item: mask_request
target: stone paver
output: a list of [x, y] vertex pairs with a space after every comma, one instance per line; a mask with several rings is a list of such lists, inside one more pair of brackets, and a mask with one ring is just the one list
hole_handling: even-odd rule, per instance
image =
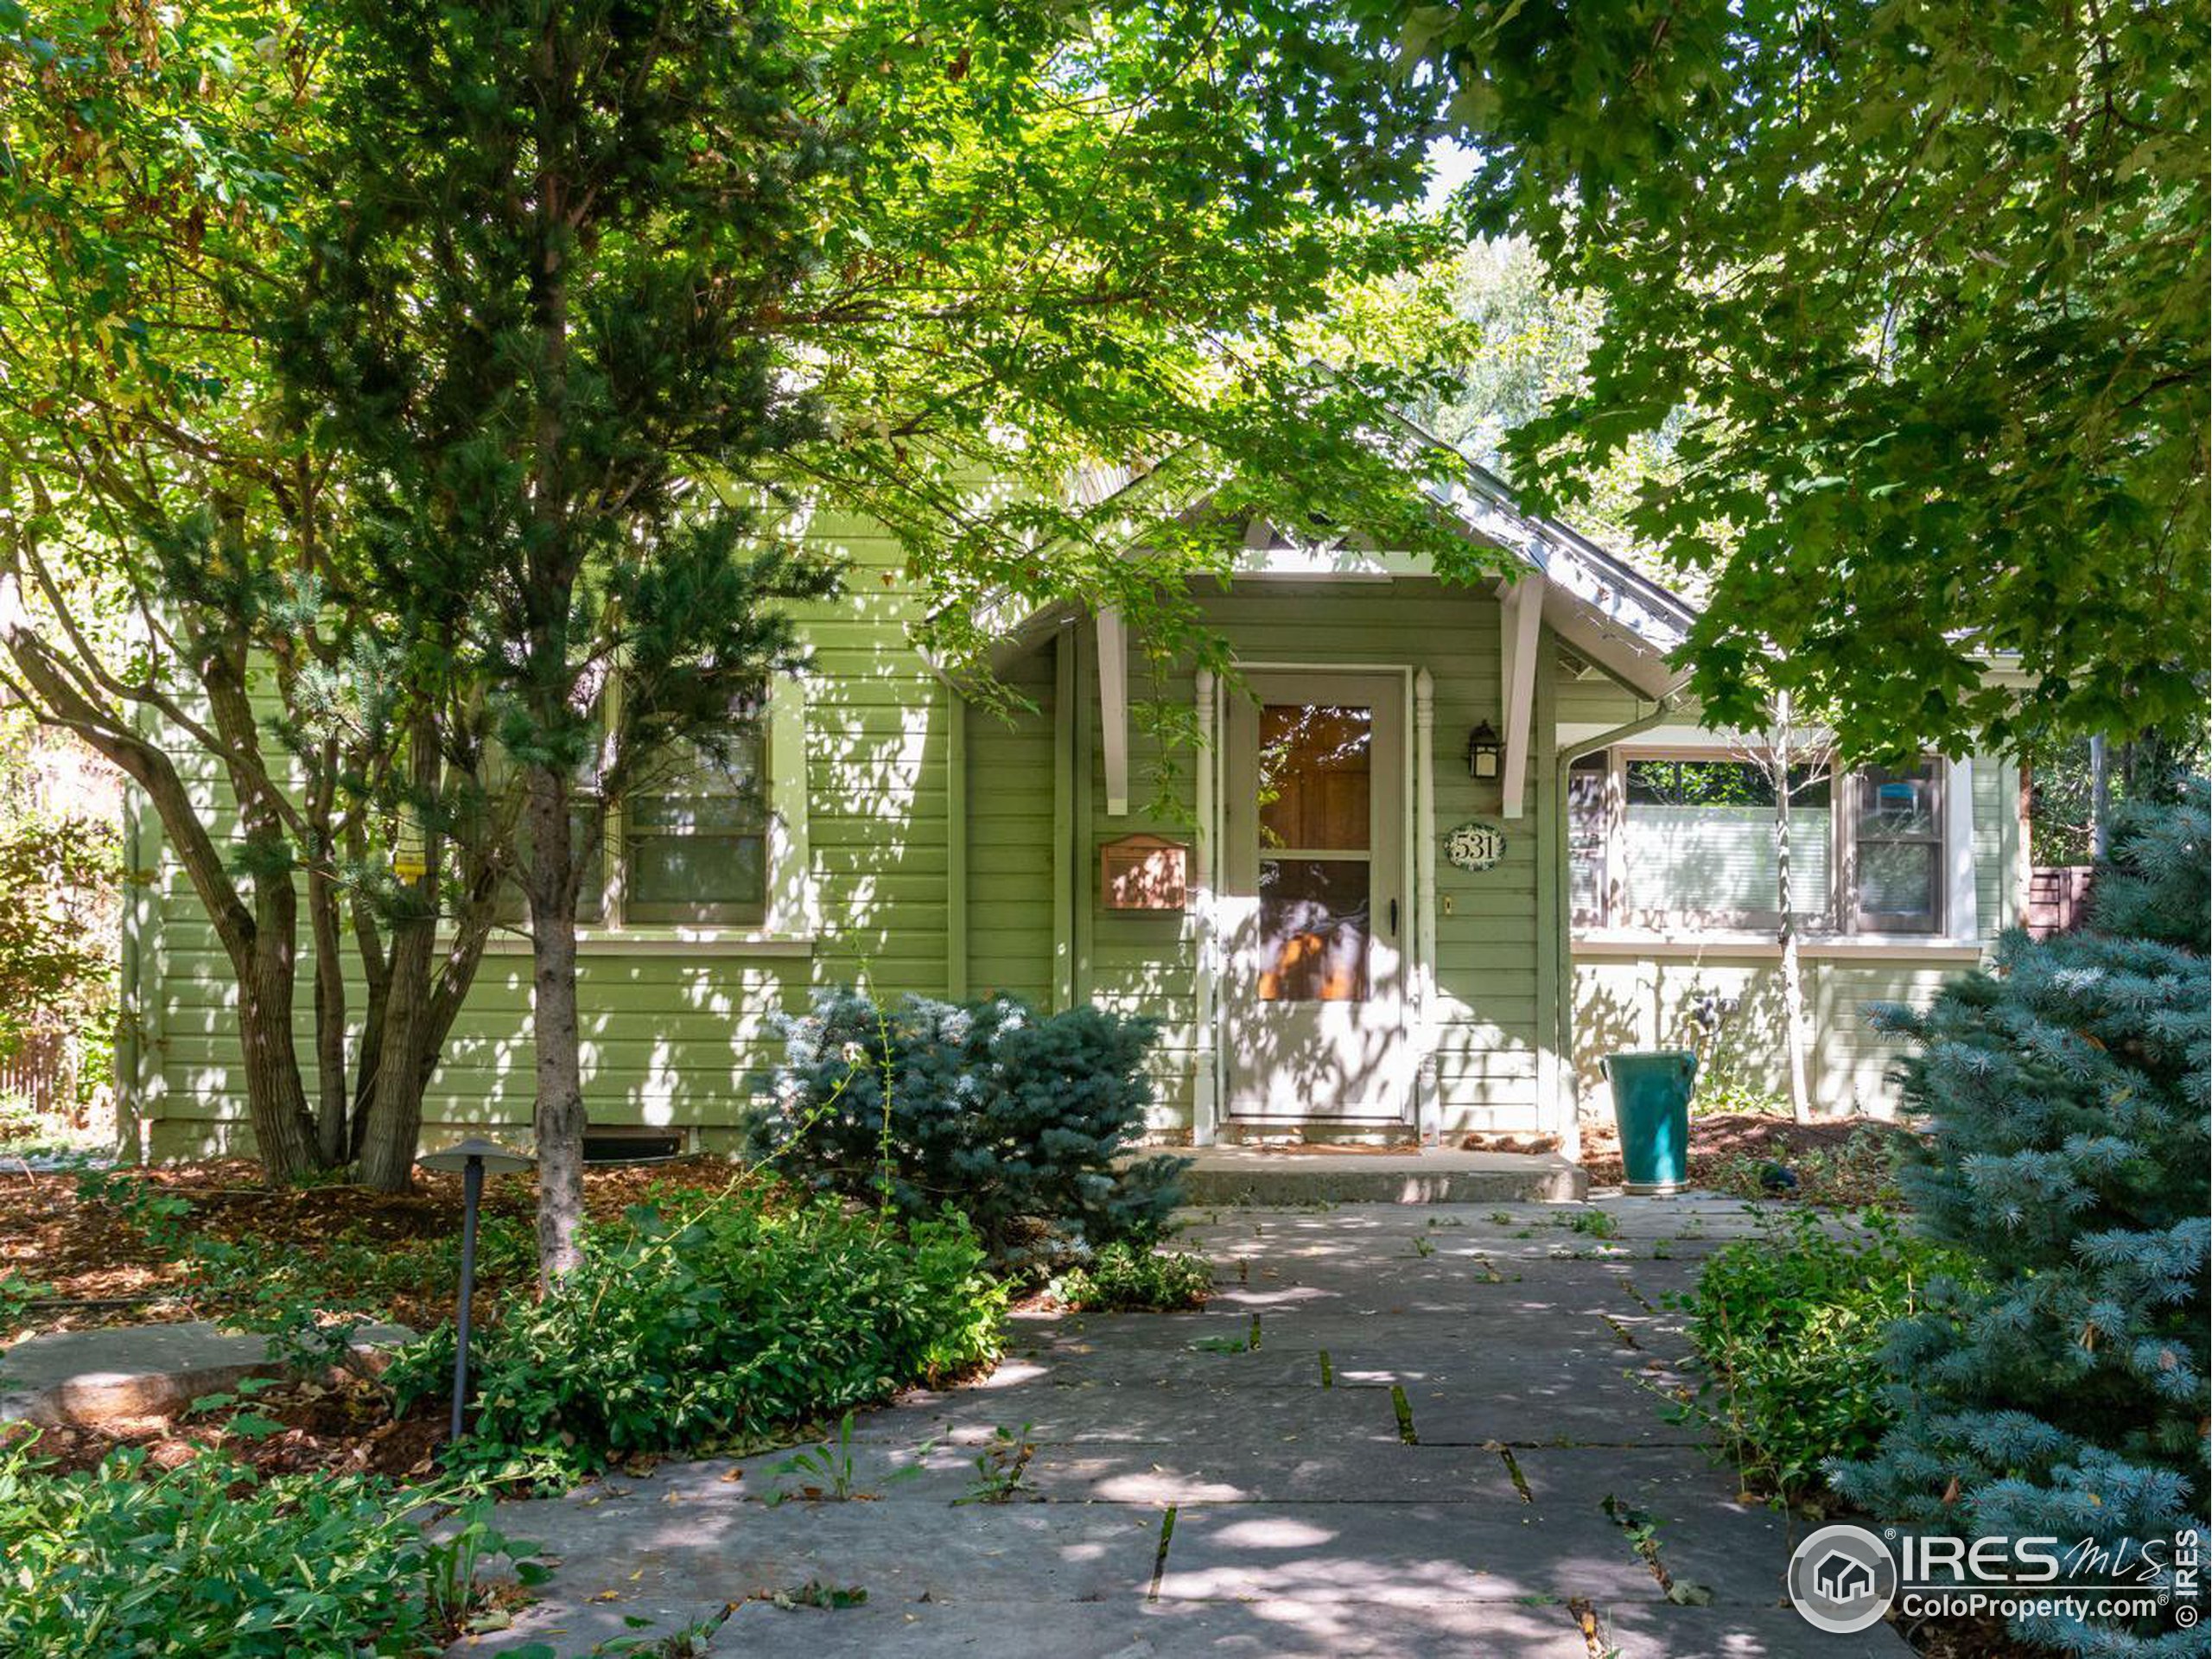
[[[552, 1500], [505, 1505], [500, 1524], [560, 1559], [546, 1598], [506, 1632], [461, 1645], [462, 1655], [544, 1640], [565, 1655], [694, 1631], [694, 1652], [860, 1659], [860, 1656], [1052, 1656], [1054, 1659], [1484, 1655], [1502, 1659], [1903, 1659], [1909, 1650], [1885, 1626], [1851, 1638], [1821, 1635], [1789, 1609], [1780, 1586], [1794, 1535], [1785, 1516], [1736, 1501], [1737, 1482], [1667, 1410], [1688, 1378], [1680, 1315], [1664, 1304], [1713, 1248], [1757, 1226], [1744, 1205], [1613, 1198], [1586, 1207], [1534, 1204], [1199, 1211], [1181, 1243], [1214, 1261], [1219, 1294], [1201, 1313], [1017, 1319], [1004, 1364], [983, 1382], [855, 1416], [849, 1500], [807, 1497], [781, 1454], [667, 1465]], [[1022, 1427], [1036, 1449], [1014, 1502], [975, 1503], [976, 1463], [997, 1427]], [[1676, 1605], [1628, 1529], [1645, 1529], [1662, 1570], [1712, 1600]], [[810, 1606], [808, 1584], [867, 1592], [857, 1607]]]

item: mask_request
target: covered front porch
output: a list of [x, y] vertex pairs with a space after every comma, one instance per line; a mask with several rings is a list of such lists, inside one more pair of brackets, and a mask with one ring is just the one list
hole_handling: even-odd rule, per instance
[[1448, 1145], [1469, 1132], [1548, 1135], [1572, 1157], [1575, 1138], [1564, 838], [1555, 701], [1563, 681], [1594, 671], [1654, 701], [1670, 690], [1668, 596], [1575, 537], [1484, 502], [1477, 531], [1516, 552], [1517, 578], [1476, 587], [1443, 582], [1411, 559], [1340, 545], [1317, 547], [1255, 525], [1232, 578], [1192, 596], [1203, 624], [1230, 648], [1224, 671], [1153, 660], [1116, 612], [1064, 605], [1006, 618], [995, 667], [1030, 707], [965, 714], [958, 823], [967, 856], [959, 904], [970, 995], [1017, 989], [1053, 1007], [1090, 1003], [1160, 1019], [1158, 1136], [1205, 1148], [1285, 1137]]

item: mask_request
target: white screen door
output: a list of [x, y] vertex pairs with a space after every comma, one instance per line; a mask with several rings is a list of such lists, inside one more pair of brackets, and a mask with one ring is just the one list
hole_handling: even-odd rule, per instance
[[1229, 930], [1224, 1007], [1230, 1116], [1248, 1120], [1405, 1122], [1409, 1106], [1403, 1014], [1406, 944], [1410, 922], [1404, 880], [1403, 679], [1396, 675], [1319, 671], [1253, 673], [1249, 698], [1234, 698], [1226, 714], [1224, 910]]

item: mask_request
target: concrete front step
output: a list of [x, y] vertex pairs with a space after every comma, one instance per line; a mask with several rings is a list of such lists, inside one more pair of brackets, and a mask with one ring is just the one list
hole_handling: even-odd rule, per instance
[[1190, 1152], [1194, 1163], [1183, 1177], [1187, 1204], [1193, 1205], [1249, 1205], [1274, 1206], [1351, 1203], [1442, 1204], [1581, 1201], [1589, 1191], [1585, 1170], [1557, 1156], [1437, 1149], [1402, 1152], [1280, 1152], [1249, 1147], [1218, 1146]]

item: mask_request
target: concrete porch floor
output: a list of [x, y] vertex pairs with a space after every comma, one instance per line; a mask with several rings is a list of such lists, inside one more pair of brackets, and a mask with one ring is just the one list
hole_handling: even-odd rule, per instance
[[1224, 1145], [1177, 1152], [1194, 1160], [1185, 1178], [1185, 1202], [1195, 1207], [1229, 1205], [1283, 1206], [1344, 1203], [1445, 1204], [1580, 1201], [1589, 1191], [1585, 1170], [1554, 1154], [1514, 1154], [1441, 1148], [1373, 1150], [1303, 1147], [1288, 1152], [1250, 1145]]

